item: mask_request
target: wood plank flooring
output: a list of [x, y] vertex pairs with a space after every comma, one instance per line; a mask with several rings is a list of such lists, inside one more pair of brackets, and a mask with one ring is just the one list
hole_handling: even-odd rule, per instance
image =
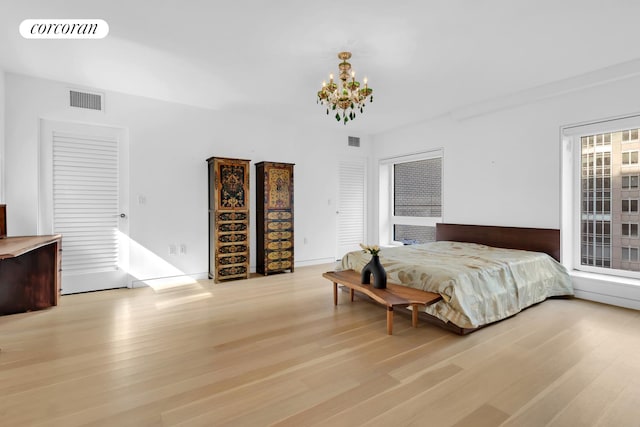
[[106, 291], [62, 297], [60, 306], [47, 310], [0, 317], [0, 426], [269, 426], [617, 426], [640, 426], [640, 312], [579, 300], [550, 300], [464, 338], [422, 322], [414, 329], [408, 316], [396, 315], [393, 337], [385, 334], [386, 310], [363, 301], [351, 302], [342, 294], [337, 307], [333, 307], [332, 284], [320, 276], [332, 265], [297, 268], [296, 272], [218, 284], [208, 281], [183, 286]]

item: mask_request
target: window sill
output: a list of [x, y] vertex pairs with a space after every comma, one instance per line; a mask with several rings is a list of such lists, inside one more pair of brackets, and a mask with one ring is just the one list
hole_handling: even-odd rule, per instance
[[576, 298], [589, 300], [632, 309], [640, 310], [640, 280], [636, 279], [572, 270], [570, 274], [573, 284]]
[[612, 275], [595, 273], [591, 272], [587, 272], [576, 270], [572, 270], [569, 272], [571, 277], [582, 278], [599, 281], [618, 284], [618, 285], [629, 286], [636, 288], [640, 288], [640, 279], [636, 279], [632, 278], [616, 276]]

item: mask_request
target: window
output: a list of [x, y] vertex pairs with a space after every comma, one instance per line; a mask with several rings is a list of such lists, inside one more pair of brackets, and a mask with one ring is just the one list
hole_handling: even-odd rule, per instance
[[638, 141], [638, 129], [632, 129], [630, 130], [626, 130], [621, 132], [622, 136], [622, 142], [625, 143], [629, 142]]
[[622, 189], [632, 189], [639, 188], [639, 175], [623, 175], [622, 178]]
[[626, 166], [627, 165], [637, 165], [638, 163], [638, 152], [637, 150], [635, 151], [626, 151], [622, 152], [622, 165]]
[[382, 160], [380, 164], [380, 243], [401, 243], [408, 244], [435, 241], [435, 224], [442, 220], [442, 178], [443, 158], [441, 150], [398, 158]]
[[563, 128], [563, 181], [562, 198], [563, 212], [561, 232], [564, 240], [574, 242], [564, 247], [562, 253], [563, 261], [567, 266], [577, 270], [630, 277], [640, 278], [640, 222], [638, 218], [640, 211], [640, 166], [639, 162], [640, 142], [638, 135], [640, 116]]
[[622, 236], [634, 237], [638, 237], [638, 224], [636, 223], [623, 223], [622, 226]]
[[622, 212], [625, 213], [637, 213], [638, 211], [638, 199], [623, 199], [622, 202]]
[[639, 248], [635, 247], [622, 247], [622, 257], [621, 255], [622, 261], [632, 261], [637, 262], [638, 260], [639, 252]]

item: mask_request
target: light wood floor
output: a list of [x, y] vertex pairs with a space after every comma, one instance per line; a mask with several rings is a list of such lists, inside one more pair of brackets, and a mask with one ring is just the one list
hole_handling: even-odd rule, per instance
[[410, 318], [396, 315], [393, 337], [386, 334], [384, 309], [362, 301], [351, 302], [341, 293], [339, 306], [333, 307], [331, 283], [320, 277], [331, 265], [296, 269], [296, 273], [218, 284], [207, 281], [177, 288], [118, 290], [61, 297], [61, 306], [43, 311], [0, 317], [0, 426], [52, 425], [149, 426], [163, 425], [302, 426], [314, 425], [335, 426], [547, 426], [640, 426], [640, 312], [578, 300], [549, 300], [511, 318], [463, 338], [422, 322], [416, 329], [410, 327]]

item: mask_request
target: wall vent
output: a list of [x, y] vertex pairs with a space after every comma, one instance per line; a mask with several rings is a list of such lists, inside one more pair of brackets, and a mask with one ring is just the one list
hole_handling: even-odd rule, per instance
[[358, 137], [349, 136], [348, 139], [348, 146], [353, 147], [360, 147], [360, 138]]
[[70, 106], [73, 107], [89, 109], [101, 111], [103, 110], [102, 94], [100, 94], [71, 90], [69, 91], [70, 99]]

